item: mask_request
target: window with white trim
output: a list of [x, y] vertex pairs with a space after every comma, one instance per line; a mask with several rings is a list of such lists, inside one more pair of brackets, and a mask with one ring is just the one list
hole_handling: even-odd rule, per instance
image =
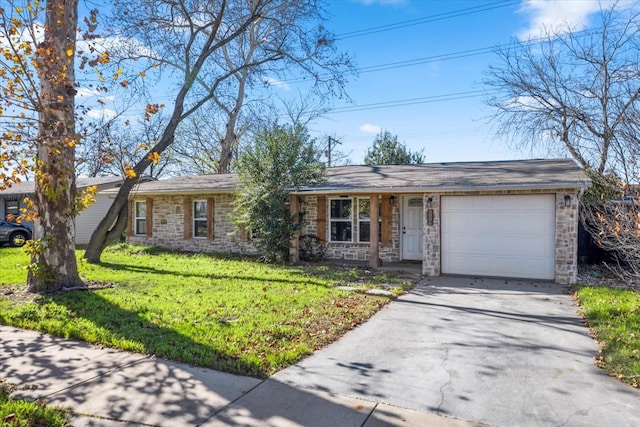
[[136, 201], [135, 204], [135, 234], [141, 236], [146, 235], [146, 224], [147, 210], [146, 201]]
[[207, 223], [208, 219], [207, 214], [207, 200], [197, 200], [193, 202], [193, 236], [196, 237], [207, 238]]
[[330, 241], [335, 242], [352, 242], [352, 208], [353, 200], [350, 198], [340, 198], [338, 199], [330, 199], [330, 216], [329, 220], [330, 224]]
[[[370, 242], [370, 197], [365, 198], [358, 198], [358, 213], [357, 217], [358, 227], [358, 242]], [[378, 228], [379, 240], [380, 242], [381, 238], [382, 220], [379, 214], [379, 224]], [[379, 203], [378, 211], [380, 215], [381, 207]]]

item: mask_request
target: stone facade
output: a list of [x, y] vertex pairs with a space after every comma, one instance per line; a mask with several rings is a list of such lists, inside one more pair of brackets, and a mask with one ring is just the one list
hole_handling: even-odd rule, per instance
[[423, 275], [430, 276], [440, 276], [440, 237], [441, 233], [440, 226], [440, 198], [438, 194], [424, 194], [424, 199], [423, 203], [424, 209], [424, 241], [423, 245], [424, 251], [423, 256], [422, 271]]
[[[330, 242], [328, 234], [329, 224], [329, 218], [327, 218], [327, 229], [319, 231], [323, 235], [319, 235], [317, 228], [317, 211], [318, 196], [307, 196], [302, 198], [301, 208], [304, 213], [304, 226], [301, 234], [307, 234], [316, 235], [326, 241], [326, 259], [368, 261], [370, 257], [370, 247], [369, 243], [350, 242]], [[399, 205], [395, 202], [392, 206], [391, 235], [391, 242], [386, 244], [380, 244], [379, 257], [385, 262], [396, 262], [400, 260], [399, 210]], [[355, 241], [358, 232], [358, 225], [357, 221], [353, 221], [352, 226], [352, 235]], [[327, 206], [325, 211], [329, 213], [329, 196], [326, 199]], [[355, 207], [356, 200], [356, 196], [350, 198], [352, 199]]]
[[[152, 219], [152, 236], [134, 235], [128, 236], [128, 241], [135, 243], [150, 244], [165, 248], [182, 251], [231, 253], [242, 254], [255, 254], [256, 250], [248, 239], [236, 230], [233, 220], [232, 194], [224, 194], [208, 195], [189, 195], [190, 200], [205, 200], [210, 197], [214, 199], [214, 239], [198, 237], [184, 238], [184, 210], [185, 196], [153, 196]], [[145, 201], [144, 197], [132, 201]]]
[[[556, 247], [555, 263], [556, 273], [555, 282], [565, 284], [574, 284], [577, 279], [577, 252], [578, 232], [579, 210], [579, 199], [578, 194], [574, 191], [568, 190], [565, 192], [560, 192], [556, 193]], [[565, 206], [565, 197], [569, 203], [569, 206]]]
[[[577, 256], [578, 196], [576, 189], [559, 189], [552, 191], [515, 191], [455, 192], [423, 193], [423, 224], [424, 230], [422, 270], [423, 274], [429, 276], [437, 276], [441, 274], [441, 234], [440, 201], [442, 196], [453, 195], [508, 195], [531, 194], [555, 194], [556, 201], [555, 216], [556, 227], [555, 246], [555, 282], [565, 284], [575, 283], [577, 275]], [[136, 235], [129, 236], [129, 241], [137, 243], [151, 244], [175, 250], [248, 254], [255, 254], [256, 251], [244, 234], [237, 231], [233, 221], [232, 194], [198, 195], [188, 196], [191, 200], [214, 199], [214, 238], [184, 238], [184, 210], [185, 196], [153, 196], [152, 215], [152, 236]], [[301, 234], [317, 235], [327, 241], [326, 258], [333, 259], [368, 261], [370, 256], [370, 248], [367, 242], [360, 243], [355, 241], [358, 235], [357, 220], [352, 223], [353, 242], [329, 242], [328, 232], [330, 228], [329, 207], [330, 196], [325, 198], [327, 216], [325, 229], [318, 231], [318, 196], [300, 196], [300, 204], [304, 223]], [[383, 261], [390, 262], [399, 261], [401, 257], [400, 205], [401, 195], [396, 194], [391, 205], [391, 238], [389, 243], [380, 244], [379, 256]], [[352, 196], [353, 206], [356, 206], [356, 196]], [[568, 197], [566, 207], [564, 197]]]

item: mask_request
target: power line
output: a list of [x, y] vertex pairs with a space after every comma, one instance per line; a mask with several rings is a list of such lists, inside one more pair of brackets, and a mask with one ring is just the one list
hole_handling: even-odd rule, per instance
[[[447, 53], [401, 61], [398, 61], [362, 67], [358, 69], [359, 74], [389, 70], [449, 60], [458, 59], [494, 53], [499, 50], [515, 46], [519, 44], [531, 46], [543, 44], [548, 41], [548, 37], [540, 37], [538, 38], [520, 42], [516, 41], [490, 46]], [[585, 37], [597, 33], [599, 29], [585, 29], [572, 33], [578, 37]], [[292, 84], [305, 82], [309, 79], [303, 78], [294, 78], [282, 80], [283, 83]]]
[[389, 101], [351, 106], [334, 108], [325, 114], [345, 113], [350, 112], [371, 110], [375, 109], [388, 108], [412, 105], [448, 101], [462, 99], [474, 98], [487, 95], [489, 93], [485, 90], [471, 90], [473, 91], [468, 91], [430, 96]]
[[427, 23], [439, 21], [482, 12], [519, 4], [521, 0], [502, 0], [500, 1], [479, 6], [470, 7], [414, 19], [405, 21], [348, 32], [336, 36], [335, 40], [340, 40], [388, 31], [394, 30]]

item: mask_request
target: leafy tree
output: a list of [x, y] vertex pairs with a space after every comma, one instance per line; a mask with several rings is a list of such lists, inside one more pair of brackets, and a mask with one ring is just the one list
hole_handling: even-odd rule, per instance
[[388, 165], [411, 164], [418, 164], [424, 162], [424, 157], [421, 151], [417, 152], [413, 152], [403, 144], [398, 142], [398, 135], [392, 135], [389, 131], [385, 130], [379, 133], [375, 138], [373, 144], [368, 150], [364, 159], [364, 163], [368, 165]]
[[[332, 37], [320, 23], [323, 19], [322, 10], [316, 0], [210, 0], [195, 2], [184, 0], [131, 0], [116, 3], [112, 22], [118, 26], [114, 30], [125, 43], [116, 44], [109, 49], [118, 67], [126, 61], [131, 61], [139, 76], [151, 76], [155, 70], [158, 76], [173, 76], [176, 87], [172, 99], [168, 122], [157, 142], [127, 172], [128, 178], [119, 189], [111, 207], [92, 235], [84, 257], [90, 262], [98, 262], [103, 250], [109, 242], [118, 238], [125, 229], [128, 215], [127, 206], [128, 196], [136, 183], [136, 179], [174, 143], [177, 129], [182, 122], [207, 103], [223, 100], [227, 117], [224, 122], [234, 130], [238, 122], [235, 112], [243, 102], [237, 99], [245, 93], [243, 70], [258, 70], [265, 73], [277, 72], [286, 74], [301, 69], [318, 90], [342, 95], [350, 60], [347, 56], [336, 53]], [[228, 159], [237, 138], [233, 133], [225, 132], [225, 139], [232, 142], [220, 150], [221, 158]], [[157, 112], [161, 104], [148, 103], [147, 112]]]
[[627, 169], [637, 163], [638, 129], [640, 108], [640, 73], [636, 70], [640, 58], [640, 22], [638, 13], [633, 8], [623, 9], [620, 4], [615, 3], [599, 12], [599, 25], [595, 29], [579, 31], [568, 29], [564, 32], [547, 31], [541, 39], [513, 43], [497, 51], [501, 63], [489, 68], [485, 83], [492, 94], [487, 103], [496, 109], [492, 119], [496, 123], [498, 135], [506, 137], [516, 147], [543, 150], [555, 154], [569, 154], [583, 169], [591, 169], [600, 174], [612, 172], [623, 176], [634, 172]]
[[[74, 239], [74, 217], [91, 203], [93, 189], [79, 196], [76, 191], [75, 148], [80, 140], [80, 133], [76, 128], [77, 117], [81, 117], [82, 111], [76, 111], [75, 96], [79, 86], [75, 64], [76, 57], [82, 58], [83, 64], [93, 67], [100, 62], [87, 56], [93, 52], [91, 41], [97, 22], [97, 11], [92, 11], [85, 19], [86, 27], [84, 31], [78, 27], [78, 1], [51, 0], [46, 2], [9, 0], [0, 7], [0, 88], [1, 92], [0, 117], [5, 131], [0, 136], [0, 165], [4, 171], [12, 170], [11, 174], [0, 173], [0, 187], [7, 186], [32, 172], [35, 179], [35, 192], [33, 200], [27, 200], [30, 209], [21, 216], [34, 220], [34, 240], [27, 245], [31, 258], [27, 280], [27, 290], [33, 292], [50, 292], [66, 287], [84, 287], [77, 270]], [[89, 53], [81, 53], [76, 47], [79, 34], [86, 46], [91, 48]]]
[[242, 153], [239, 159], [239, 176], [242, 186], [238, 191], [235, 201], [235, 209], [238, 215], [237, 224], [252, 232], [257, 249], [264, 260], [268, 262], [286, 262], [289, 258], [289, 251], [293, 234], [299, 229], [300, 225], [295, 217], [291, 215], [289, 205], [289, 194], [292, 189], [297, 189], [304, 185], [316, 183], [323, 180], [325, 170], [314, 140], [310, 139], [307, 129], [301, 125], [285, 126], [275, 124], [272, 129], [265, 130], [253, 140], [253, 144]]

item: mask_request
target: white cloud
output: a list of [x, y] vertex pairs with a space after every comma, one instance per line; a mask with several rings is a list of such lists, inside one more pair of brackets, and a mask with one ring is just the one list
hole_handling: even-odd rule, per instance
[[94, 89], [86, 88], [78, 88], [76, 92], [76, 102], [81, 103], [88, 103], [90, 98], [98, 98], [101, 103], [112, 102], [116, 99], [114, 95], [105, 95], [105, 93]]
[[528, 28], [520, 32], [518, 36], [521, 40], [534, 39], [542, 36], [545, 30], [555, 32], [561, 32], [570, 28], [574, 30], [581, 30], [587, 26], [591, 14], [609, 6], [612, 2], [608, 0], [573, 0], [569, 1], [551, 0], [524, 0], [520, 12], [529, 16], [529, 23]]
[[87, 112], [87, 116], [92, 117], [90, 118], [97, 119], [110, 120], [116, 117], [117, 113], [113, 110], [109, 109], [92, 109]]
[[360, 131], [371, 134], [377, 134], [381, 132], [382, 128], [379, 126], [367, 123], [362, 125], [359, 128]]
[[290, 89], [290, 86], [286, 83], [280, 80], [274, 78], [268, 77], [263, 77], [263, 82], [268, 85], [281, 88], [287, 91], [291, 90]]

